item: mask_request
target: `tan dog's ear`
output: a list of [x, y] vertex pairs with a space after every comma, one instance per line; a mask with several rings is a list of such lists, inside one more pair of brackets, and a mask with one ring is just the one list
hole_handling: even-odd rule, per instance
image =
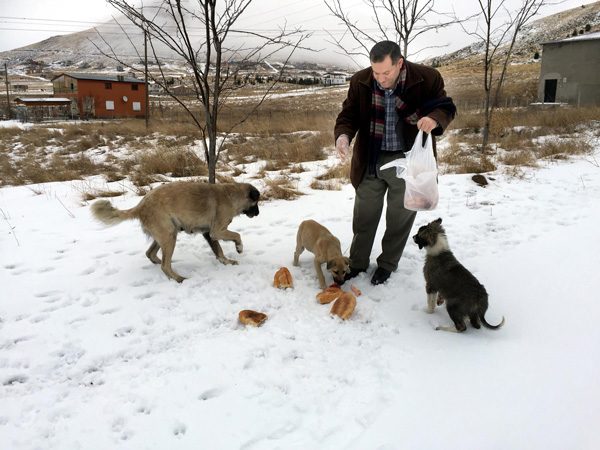
[[334, 261], [332, 260], [328, 261], [327, 260], [327, 264], [326, 266], [327, 270], [330, 270], [334, 265]]
[[344, 257], [344, 261], [349, 268], [350, 265], [350, 258], [348, 257]]

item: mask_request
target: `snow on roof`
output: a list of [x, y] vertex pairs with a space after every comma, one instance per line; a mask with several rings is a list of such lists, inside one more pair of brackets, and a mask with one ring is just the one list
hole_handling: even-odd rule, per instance
[[69, 103], [72, 101], [67, 98], [51, 97], [46, 97], [42, 98], [15, 98], [14, 101], [17, 102], [26, 104], [43, 103]]
[[600, 39], [600, 32], [595, 32], [591, 33], [583, 34], [563, 39], [559, 40], [544, 42], [543, 41], [542, 45], [548, 44], [552, 44], [568, 42], [577, 41], [591, 40], [595, 40]]
[[140, 79], [128, 76], [122, 75], [109, 75], [103, 74], [81, 73], [62, 73], [51, 79], [53, 81], [61, 76], [68, 76], [77, 79], [91, 80], [102, 81], [123, 82], [138, 83], [143, 83], [144, 81]]

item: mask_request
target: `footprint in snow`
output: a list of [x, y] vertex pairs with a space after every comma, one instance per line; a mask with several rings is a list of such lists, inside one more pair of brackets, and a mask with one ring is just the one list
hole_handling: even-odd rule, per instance
[[198, 399], [203, 401], [211, 399], [217, 397], [221, 395], [223, 391], [219, 388], [213, 388], [205, 391], [199, 395]]
[[5, 380], [1, 383], [5, 386], [10, 386], [18, 384], [23, 384], [28, 380], [27, 376], [26, 376], [22, 374], [18, 374], [10, 377]]
[[132, 327], [124, 327], [117, 329], [114, 333], [114, 337], [122, 337], [126, 336], [130, 334], [134, 331], [134, 328]]
[[86, 269], [79, 273], [79, 275], [89, 275], [95, 272], [96, 268], [93, 266], [91, 266], [87, 268]]
[[174, 427], [173, 428], [173, 434], [177, 437], [183, 437], [185, 434], [187, 430], [186, 425], [182, 423], [176, 423]]

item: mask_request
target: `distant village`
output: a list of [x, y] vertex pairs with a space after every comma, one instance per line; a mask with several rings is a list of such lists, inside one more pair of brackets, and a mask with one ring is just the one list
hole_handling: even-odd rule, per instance
[[[103, 63], [74, 65], [68, 60], [56, 66], [37, 61], [30, 60], [2, 73], [6, 90], [2, 103], [10, 105], [0, 110], [0, 119], [13, 118], [23, 121], [38, 121], [60, 119], [103, 119], [132, 117], [144, 118], [147, 114], [147, 102], [160, 101], [161, 97], [173, 95], [183, 98], [196, 95], [191, 79], [183, 70], [178, 70], [171, 64], [162, 85], [149, 80], [146, 88], [143, 65], [134, 65], [135, 70], [130, 70], [118, 65], [112, 66]], [[224, 67], [224, 73], [234, 72], [230, 82], [237, 86], [254, 86], [267, 85], [278, 79], [279, 83], [302, 86], [337, 86], [346, 84], [351, 77], [350, 73], [310, 63], [284, 66], [279, 63], [263, 63], [254, 65], [246, 63], [243, 67]], [[158, 75], [156, 64], [149, 64], [149, 72]]]

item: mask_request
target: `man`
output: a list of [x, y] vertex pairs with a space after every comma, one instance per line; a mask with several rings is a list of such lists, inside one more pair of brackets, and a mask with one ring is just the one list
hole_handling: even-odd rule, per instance
[[371, 283], [377, 285], [385, 282], [397, 267], [417, 212], [404, 209], [405, 180], [396, 178], [396, 171], [392, 169], [380, 171], [381, 166], [404, 155], [412, 147], [419, 129], [434, 136], [442, 134], [454, 117], [456, 110], [451, 98], [446, 96], [443, 79], [437, 70], [404, 60], [398, 45], [391, 41], [383, 41], [375, 44], [370, 53], [370, 67], [357, 72], [351, 79], [347, 97], [337, 118], [334, 131], [337, 153], [343, 162], [348, 157], [350, 141], [356, 136], [353, 149], [350, 178], [356, 192], [353, 215], [353, 238], [350, 250], [350, 270], [345, 279], [350, 279], [367, 270], [374, 239], [383, 208], [384, 198], [387, 194], [386, 228], [382, 241], [382, 251], [377, 260], [377, 268], [372, 275]]

